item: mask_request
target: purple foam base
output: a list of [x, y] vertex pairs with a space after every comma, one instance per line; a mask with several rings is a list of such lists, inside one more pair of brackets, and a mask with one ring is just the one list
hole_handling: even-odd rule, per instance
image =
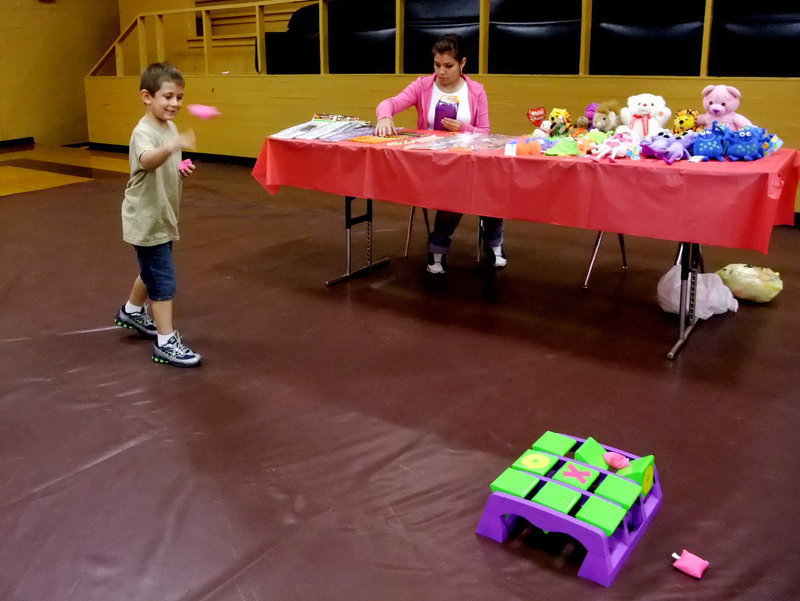
[[[574, 538], [586, 548], [587, 553], [579, 571], [579, 576], [607, 587], [611, 585], [638, 541], [649, 526], [662, 503], [662, 492], [660, 482], [656, 471], [653, 486], [646, 497], [637, 499], [613, 534], [609, 537], [599, 528], [571, 516], [526, 499], [500, 492], [493, 492], [487, 502], [476, 532], [498, 542], [504, 542], [518, 520], [525, 519], [531, 524], [547, 532], [564, 533]], [[603, 445], [609, 451], [616, 451], [634, 460], [638, 456]], [[579, 491], [590, 497], [592, 493]], [[580, 442], [584, 440], [573, 437]]]

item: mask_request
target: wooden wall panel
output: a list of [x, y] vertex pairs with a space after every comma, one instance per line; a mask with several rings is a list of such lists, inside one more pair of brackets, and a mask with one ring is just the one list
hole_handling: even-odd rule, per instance
[[[256, 156], [264, 137], [281, 129], [308, 119], [316, 112], [333, 112], [373, 119], [375, 107], [380, 100], [396, 93], [415, 78], [410, 75], [347, 75], [187, 76], [186, 101], [217, 105], [225, 116], [209, 123], [199, 122], [186, 115], [179, 116], [179, 125], [186, 126], [193, 121], [198, 132], [199, 152], [250, 157]], [[683, 108], [702, 109], [701, 91], [708, 83], [722, 83], [708, 78], [667, 78], [584, 76], [483, 75], [478, 77], [487, 89], [492, 127], [494, 132], [523, 135], [533, 129], [526, 117], [527, 109], [538, 106], [567, 108], [574, 116], [581, 114], [588, 103], [612, 99], [624, 103], [629, 95], [646, 92], [663, 95], [673, 112]], [[800, 120], [786, 117], [797, 113], [796, 99], [800, 97], [800, 79], [727, 79], [724, 83], [737, 86], [744, 94], [739, 111], [757, 124], [781, 135], [788, 147], [800, 147]], [[140, 111], [131, 78], [86, 78], [87, 100], [91, 142], [127, 144], [131, 121]], [[413, 108], [397, 119], [399, 124], [412, 127], [417, 123]], [[123, 128], [113, 122], [122, 120], [129, 119]]]
[[39, 143], [60, 144], [82, 142], [87, 140], [86, 103], [82, 78], [117, 36], [117, 3], [92, 0], [71, 0], [67, 2], [43, 3], [25, 0], [1, 0], [0, 5], [0, 139], [5, 140], [32, 137]]
[[[171, 10], [191, 8], [195, 8], [195, 0], [117, 0], [119, 7], [119, 27], [120, 31], [124, 30], [137, 15], [144, 13]], [[189, 29], [182, 32], [185, 36], [193, 35]]]
[[[415, 77], [408, 75], [320, 75], [213, 76], [187, 76], [186, 103], [194, 102], [218, 106], [224, 115], [210, 122], [198, 121], [183, 111], [177, 121], [179, 128], [193, 127], [198, 134], [197, 152], [256, 158], [265, 137], [286, 127], [310, 119], [315, 112], [331, 112], [373, 119], [378, 101], [398, 92]], [[800, 148], [800, 120], [790, 117], [797, 114], [796, 98], [800, 98], [800, 79], [770, 78], [727, 79], [723, 82], [708, 78], [669, 78], [573, 76], [482, 75], [478, 79], [485, 85], [489, 99], [492, 131], [520, 136], [533, 130], [526, 117], [527, 109], [539, 106], [566, 108], [575, 115], [581, 114], [588, 103], [612, 99], [624, 103], [628, 96], [645, 92], [663, 95], [673, 112], [683, 108], [702, 109], [701, 90], [710, 83], [726, 83], [738, 87], [744, 96], [739, 111], [757, 124], [779, 134], [788, 147]], [[127, 145], [132, 128], [144, 111], [134, 91], [136, 78], [95, 77], [85, 79], [90, 141], [97, 143]], [[412, 108], [395, 119], [398, 125], [412, 127], [416, 125], [416, 113]], [[800, 197], [795, 205], [800, 211]]]

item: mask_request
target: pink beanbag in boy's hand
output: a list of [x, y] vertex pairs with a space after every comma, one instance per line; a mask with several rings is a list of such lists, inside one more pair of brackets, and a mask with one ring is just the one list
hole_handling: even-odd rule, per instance
[[691, 553], [684, 549], [680, 556], [675, 553], [671, 554], [676, 560], [673, 564], [674, 567], [696, 578], [700, 579], [708, 566], [709, 562]]
[[180, 173], [185, 175], [188, 167], [194, 167], [193, 163], [192, 163], [191, 159], [187, 158], [180, 163], [178, 169]]
[[208, 120], [218, 116], [222, 113], [217, 108], [212, 106], [199, 104], [189, 104], [187, 109], [191, 115], [204, 120]]

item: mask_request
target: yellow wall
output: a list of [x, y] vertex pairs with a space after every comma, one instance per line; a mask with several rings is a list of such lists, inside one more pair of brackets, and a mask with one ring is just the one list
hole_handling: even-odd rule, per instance
[[[379, 101], [399, 91], [415, 77], [408, 75], [273, 75], [264, 76], [213, 75], [209, 76], [187, 76], [186, 102], [216, 105], [224, 115], [212, 122], [201, 122], [184, 113], [176, 121], [180, 128], [193, 127], [198, 135], [198, 152], [255, 158], [265, 137], [283, 128], [310, 119], [315, 112], [335, 112], [373, 120], [375, 107]], [[701, 91], [709, 83], [724, 83], [718, 79], [690, 77], [649, 77], [482, 75], [476, 77], [486, 88], [489, 99], [492, 130], [498, 133], [521, 135], [533, 129], [526, 117], [527, 109], [539, 106], [567, 108], [574, 115], [581, 114], [588, 103], [612, 98], [624, 103], [629, 95], [647, 92], [662, 95], [673, 112], [683, 108], [702, 109]], [[757, 78], [730, 78], [723, 81], [739, 88], [743, 94], [740, 112], [756, 124], [780, 135], [788, 146], [800, 149], [800, 124], [797, 101], [800, 96], [800, 79]], [[136, 78], [97, 77], [86, 79], [91, 142], [127, 145], [131, 129], [143, 110], [135, 92]], [[413, 127], [417, 121], [412, 108], [397, 119], [398, 124]]]
[[119, 30], [121, 31], [125, 29], [137, 15], [144, 13], [169, 10], [191, 8], [195, 6], [194, 0], [118, 0], [119, 10]]
[[38, 143], [59, 144], [87, 141], [86, 101], [84, 94], [83, 78], [118, 34], [118, 16], [116, 2], [92, 0], [74, 0], [43, 3], [30, 0], [1, 0], [0, 5], [0, 140], [33, 137]]

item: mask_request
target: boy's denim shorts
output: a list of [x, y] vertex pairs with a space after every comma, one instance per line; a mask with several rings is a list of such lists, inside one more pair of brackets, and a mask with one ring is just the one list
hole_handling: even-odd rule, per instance
[[164, 301], [171, 300], [175, 297], [176, 289], [176, 278], [172, 252], [172, 241], [154, 246], [134, 246], [140, 267], [140, 275], [148, 291], [148, 297], [153, 301]]

